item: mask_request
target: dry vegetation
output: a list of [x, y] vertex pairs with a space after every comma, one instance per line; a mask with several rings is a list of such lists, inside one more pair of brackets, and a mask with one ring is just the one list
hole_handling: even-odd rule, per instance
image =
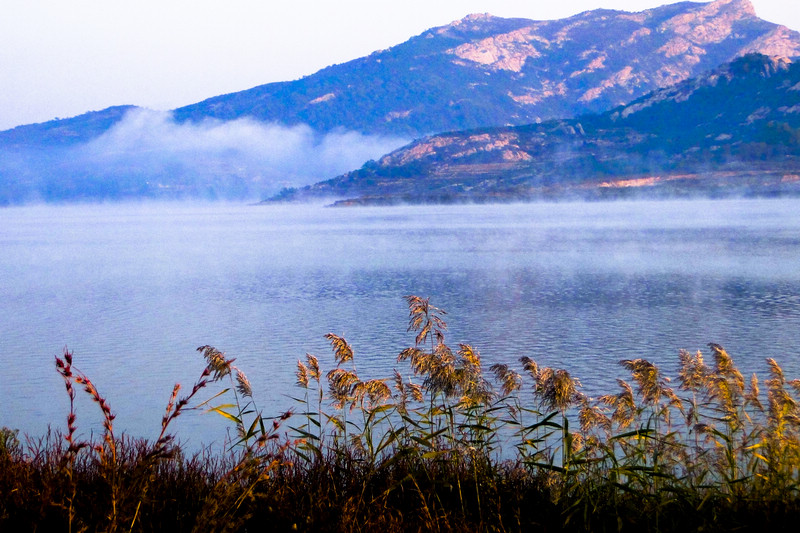
[[[198, 349], [208, 366], [186, 396], [176, 385], [166, 408], [159, 438], [151, 442], [115, 435], [113, 411], [89, 378], [73, 367], [70, 351], [55, 359], [71, 403], [65, 431], [23, 440], [9, 428], [0, 429], [0, 531], [243, 531], [256, 529], [326, 531], [529, 531], [731, 530], [778, 527], [800, 517], [800, 380], [787, 380], [775, 360], [767, 359], [767, 380], [745, 379], [722, 346], [709, 344], [714, 363], [707, 363], [701, 353], [680, 352], [680, 371], [674, 384], [653, 364], [643, 359], [621, 361], [631, 380], [619, 380], [619, 390], [593, 399], [582, 393], [579, 381], [564, 370], [544, 367], [524, 356], [516, 367], [496, 363], [486, 372], [474, 347], [462, 343], [455, 351], [445, 344], [445, 313], [424, 298], [409, 296], [409, 330], [416, 334], [414, 345], [400, 353], [397, 360], [410, 365], [409, 376], [396, 371], [389, 378], [362, 380], [357, 373], [353, 348], [343, 338], [329, 333], [335, 366], [325, 373], [317, 357], [309, 354], [297, 364], [297, 382], [303, 393], [293, 411], [267, 419], [257, 407], [248, 378], [225, 354], [208, 345]], [[185, 410], [199, 408], [224, 416], [237, 428], [239, 437], [225, 454], [200, 453], [186, 457], [169, 431], [171, 422]], [[73, 401], [81, 388], [98, 404], [105, 425], [101, 439], [79, 439]], [[207, 391], [212, 396], [202, 402], [196, 398]]]

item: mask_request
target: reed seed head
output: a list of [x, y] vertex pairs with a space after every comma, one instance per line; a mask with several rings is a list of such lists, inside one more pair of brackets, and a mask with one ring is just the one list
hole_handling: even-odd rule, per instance
[[632, 387], [628, 383], [620, 379], [616, 379], [622, 391], [615, 395], [605, 395], [598, 398], [601, 402], [613, 408], [613, 412], [611, 418], [612, 422], [617, 424], [623, 429], [629, 426], [635, 421], [637, 414], [637, 408]]
[[382, 403], [391, 396], [391, 391], [388, 385], [382, 380], [374, 379], [363, 382], [356, 383], [353, 389], [354, 402], [361, 402], [366, 398], [370, 407], [373, 407]]
[[744, 378], [734, 364], [731, 358], [722, 346], [711, 342], [709, 346], [714, 353], [715, 368], [708, 378], [707, 385], [709, 399], [717, 401], [723, 414], [723, 420], [734, 427], [740, 427], [742, 422], [739, 410], [742, 402], [745, 389]]
[[679, 355], [680, 365], [678, 375], [681, 389], [696, 392], [700, 391], [706, 384], [710, 371], [704, 362], [702, 353], [699, 350], [693, 355], [686, 350], [680, 350]]
[[334, 353], [337, 366], [341, 364], [352, 360], [354, 354], [352, 348], [343, 337], [330, 333], [329, 333], [324, 336], [331, 344]]
[[763, 411], [763, 407], [760, 401], [759, 396], [760, 392], [759, 389], [759, 385], [757, 376], [754, 372], [751, 377], [750, 384], [749, 388], [745, 395], [745, 404], [750, 405], [756, 408], [761, 411]]
[[766, 380], [769, 418], [774, 428], [776, 428], [779, 434], [783, 434], [782, 422], [791, 421], [797, 418], [800, 414], [797, 402], [785, 388], [786, 381], [783, 372], [781, 368], [774, 359], [768, 357], [767, 362], [769, 366], [770, 378]]
[[354, 400], [353, 391], [356, 385], [361, 382], [355, 372], [349, 371], [338, 367], [328, 372], [327, 377], [329, 384], [329, 391], [331, 396], [335, 401], [334, 406], [338, 409], [342, 409], [345, 404]]
[[438, 344], [433, 351], [425, 357], [420, 359], [422, 365], [419, 373], [427, 376], [425, 380], [425, 386], [432, 391], [436, 393], [442, 393], [449, 397], [451, 397], [459, 393], [458, 389], [459, 381], [456, 371], [456, 359], [450, 348], [444, 344]]
[[296, 373], [297, 379], [297, 384], [307, 389], [309, 385], [308, 373], [308, 369], [305, 364], [298, 360], [297, 365], [298, 369]]
[[570, 407], [583, 400], [585, 397], [578, 389], [581, 385], [578, 379], [571, 376], [568, 371], [561, 369], [554, 369], [546, 367], [539, 370], [537, 374], [537, 380], [534, 391], [539, 397], [541, 402], [546, 409], [559, 411], [563, 413]]
[[447, 323], [441, 317], [447, 313], [445, 311], [429, 304], [429, 298], [422, 298], [414, 295], [404, 296], [409, 308], [409, 325], [407, 331], [417, 331], [418, 333], [415, 339], [415, 344], [418, 346], [427, 342], [428, 339], [432, 337], [437, 345], [444, 342], [444, 332], [447, 327]]
[[644, 403], [650, 405], [655, 405], [659, 403], [662, 397], [666, 397], [671, 403], [676, 404], [680, 403], [674, 392], [667, 384], [670, 381], [668, 377], [663, 377], [656, 365], [644, 359], [637, 359], [633, 360], [626, 360], [620, 361], [620, 364], [630, 372], [638, 387], [638, 391], [642, 398]]
[[538, 378], [539, 368], [536, 362], [527, 356], [522, 356], [519, 360], [522, 364], [524, 371], [529, 373], [530, 376], [536, 381]]
[[512, 370], [505, 364], [498, 364], [491, 365], [490, 369], [494, 374], [496, 378], [501, 384], [501, 391], [504, 396], [508, 396], [513, 392], [521, 388], [522, 383], [520, 374]]
[[610, 431], [612, 424], [611, 420], [598, 405], [593, 405], [588, 401], [584, 401], [579, 412], [579, 422], [582, 431], [587, 432], [595, 428], [599, 428], [605, 431]]
[[308, 372], [309, 377], [319, 382], [321, 378], [321, 374], [319, 365], [317, 357], [311, 354], [307, 353], [306, 355]]
[[410, 347], [403, 350], [398, 356], [398, 361], [410, 360], [410, 364], [413, 372], [417, 375], [423, 375], [429, 373], [432, 363], [432, 355], [416, 347]]
[[242, 396], [247, 397], [252, 397], [252, 388], [250, 383], [246, 375], [241, 370], [237, 368], [236, 371], [237, 386], [237, 390]]
[[213, 347], [208, 345], [205, 345], [197, 348], [197, 351], [201, 353], [205, 359], [208, 367], [213, 374], [213, 381], [216, 381], [230, 374], [232, 369], [232, 364], [236, 359], [225, 359], [225, 353], [219, 351]]
[[741, 394], [744, 388], [744, 379], [742, 375], [736, 367], [732, 359], [727, 353], [723, 347], [714, 343], [708, 343], [714, 354], [716, 367], [715, 374], [730, 382], [732, 388]]
[[412, 399], [417, 402], [422, 402], [424, 398], [422, 386], [418, 384], [410, 383], [412, 382], [407, 382], [407, 386], [411, 392]]
[[471, 372], [480, 373], [481, 369], [480, 353], [470, 345], [464, 344], [460, 344], [459, 354], [465, 367]]

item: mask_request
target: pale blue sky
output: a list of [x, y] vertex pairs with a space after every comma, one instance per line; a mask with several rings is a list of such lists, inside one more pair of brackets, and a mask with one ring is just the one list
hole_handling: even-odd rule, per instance
[[[431, 27], [443, 25], [473, 12], [540, 20], [560, 18], [598, 7], [636, 12], [672, 2], [668, 0], [387, 0], [297, 0], [277, 2], [266, 0], [3, 0], [0, 16], [0, 130], [59, 117], [66, 117], [119, 104], [133, 104], [154, 109], [170, 109], [220, 94], [246, 89], [263, 83], [296, 79], [331, 64], [341, 63], [399, 43]], [[795, 0], [751, 0], [760, 17], [800, 31], [800, 3]]]

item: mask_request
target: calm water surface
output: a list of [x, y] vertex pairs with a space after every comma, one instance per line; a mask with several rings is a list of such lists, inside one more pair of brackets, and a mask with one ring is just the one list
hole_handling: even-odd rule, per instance
[[[494, 362], [515, 363], [520, 356], [529, 355], [541, 364], [566, 368], [581, 379], [587, 394], [613, 393], [615, 378], [626, 376], [616, 362], [625, 358], [647, 357], [674, 375], [678, 349], [705, 350], [708, 341], [723, 344], [745, 372], [765, 372], [764, 357], [776, 357], [791, 379], [800, 375], [800, 209], [799, 200], [698, 201], [335, 209], [323, 207], [159, 204], [8, 208], [0, 210], [0, 355], [4, 366], [0, 378], [0, 424], [34, 435], [65, 426], [68, 405], [63, 383], [55, 372], [53, 357], [67, 347], [75, 353], [75, 365], [89, 375], [117, 414], [117, 430], [154, 438], [174, 382], [189, 388], [205, 366], [194, 348], [208, 343], [232, 355], [251, 380], [259, 406], [272, 415], [294, 406], [296, 360], [311, 351], [330, 369], [334, 360], [322, 335], [329, 332], [344, 335], [353, 346], [360, 375], [386, 378], [394, 368], [409, 372], [395, 357], [414, 339], [406, 330], [405, 294], [429, 295], [433, 304], [448, 310], [449, 344], [470, 343], [480, 351], [487, 366]], [[227, 425], [219, 418], [194, 412], [179, 418], [178, 437], [190, 446], [224, 439]], [[77, 422], [84, 433], [101, 428], [99, 410], [82, 397]]]

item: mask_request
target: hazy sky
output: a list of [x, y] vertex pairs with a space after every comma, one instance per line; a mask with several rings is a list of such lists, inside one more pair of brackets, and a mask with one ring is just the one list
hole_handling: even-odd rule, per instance
[[[473, 12], [540, 20], [561, 18], [592, 9], [605, 8], [637, 11], [673, 2], [666, 0], [418, 0], [294, 0], [288, 1], [246, 0], [4, 0], [0, 26], [0, 130], [24, 124], [71, 116], [113, 105], [132, 104], [155, 109], [170, 109], [220, 94], [238, 91], [265, 83], [299, 78], [332, 64], [341, 63], [402, 42], [431, 27], [443, 25]], [[751, 0], [759, 16], [800, 31], [800, 4], [795, 0]]]

